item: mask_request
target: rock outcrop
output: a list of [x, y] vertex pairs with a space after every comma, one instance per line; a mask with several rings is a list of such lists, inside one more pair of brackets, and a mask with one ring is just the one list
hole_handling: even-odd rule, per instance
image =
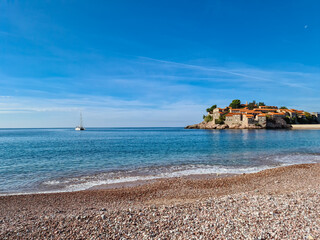
[[293, 127], [289, 124], [287, 124], [285, 120], [281, 118], [274, 118], [276, 119], [271, 119], [267, 120], [267, 124], [266, 128], [269, 129], [290, 129]]
[[263, 127], [259, 125], [251, 124], [247, 125], [239, 124], [233, 124], [229, 126], [229, 129], [263, 129]]
[[225, 129], [227, 125], [225, 126], [217, 124], [216, 125], [213, 121], [207, 122], [204, 121], [198, 124], [190, 125], [189, 125], [184, 128], [189, 129], [217, 129], [219, 126], [219, 129], [223, 129], [221, 127], [223, 126]]

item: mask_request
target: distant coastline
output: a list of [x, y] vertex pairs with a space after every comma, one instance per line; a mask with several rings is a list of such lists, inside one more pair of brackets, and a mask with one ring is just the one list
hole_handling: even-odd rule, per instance
[[[254, 101], [250, 103], [242, 104], [240, 100], [236, 99], [230, 103], [230, 105], [223, 108], [218, 108], [216, 104], [206, 110], [208, 115], [203, 115], [203, 120], [200, 124], [189, 125], [184, 128], [189, 129], [293, 129], [293, 124], [295, 129], [320, 129], [320, 113], [314, 112], [310, 113], [303, 110], [289, 109], [284, 106], [281, 107], [264, 105], [264, 102], [258, 102]], [[306, 127], [300, 127], [306, 125]]]

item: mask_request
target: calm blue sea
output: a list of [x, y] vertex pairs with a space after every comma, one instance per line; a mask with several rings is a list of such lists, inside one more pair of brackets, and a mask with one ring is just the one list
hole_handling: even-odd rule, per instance
[[194, 174], [221, 173], [247, 173], [277, 166], [301, 163], [320, 162], [320, 131], [316, 130], [212, 130], [186, 130], [182, 128], [90, 128], [85, 131], [76, 131], [72, 129], [0, 129], [0, 194], [17, 193], [70, 191], [86, 189], [96, 185], [166, 177], [173, 177]]

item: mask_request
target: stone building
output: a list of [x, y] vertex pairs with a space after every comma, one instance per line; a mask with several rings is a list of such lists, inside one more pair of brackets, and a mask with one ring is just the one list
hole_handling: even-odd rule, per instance
[[229, 113], [226, 115], [225, 124], [229, 125], [236, 124], [242, 124], [242, 114], [238, 113]]
[[320, 123], [320, 113], [318, 112], [313, 112], [311, 113], [313, 117], [314, 115], [314, 118], [318, 121], [316, 122]]
[[267, 123], [267, 118], [266, 114], [260, 114], [258, 115], [257, 115], [255, 119], [258, 124], [263, 127], [265, 127]]
[[274, 119], [277, 118], [283, 118], [287, 115], [284, 113], [277, 113], [271, 112], [273, 113], [268, 113], [269, 116]]
[[285, 115], [291, 118], [295, 118], [297, 117], [296, 110], [288, 109], [279, 109], [278, 112], [283, 113], [285, 113]]
[[[267, 115], [262, 112], [266, 112], [270, 113], [268, 111], [264, 111], [264, 109], [260, 109], [256, 108], [257, 109], [249, 110], [248, 108], [238, 109], [234, 109], [230, 108], [230, 111], [226, 116], [225, 124], [230, 125], [228, 126], [235, 125], [242, 125], [243, 127], [247, 127], [250, 125], [260, 125], [261, 127], [265, 127], [266, 125], [267, 119]], [[277, 110], [275, 109], [271, 109], [273, 114]], [[270, 110], [269, 108], [266, 109]]]
[[243, 118], [242, 125], [244, 125], [246, 127], [255, 123], [254, 119], [254, 115], [248, 114], [243, 114]]
[[213, 121], [214, 121], [220, 118], [222, 115], [227, 113], [228, 111], [229, 113], [229, 108], [227, 107], [225, 108], [215, 108], [212, 113], [213, 114], [209, 114], [213, 117]]

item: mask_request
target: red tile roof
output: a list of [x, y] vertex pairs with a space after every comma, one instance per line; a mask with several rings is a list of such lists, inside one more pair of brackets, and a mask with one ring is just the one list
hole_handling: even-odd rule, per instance
[[277, 111], [279, 109], [262, 109], [259, 111]]
[[269, 115], [286, 115], [283, 113], [269, 113]]
[[237, 115], [243, 115], [240, 113], [229, 113], [226, 115], [227, 117]]

